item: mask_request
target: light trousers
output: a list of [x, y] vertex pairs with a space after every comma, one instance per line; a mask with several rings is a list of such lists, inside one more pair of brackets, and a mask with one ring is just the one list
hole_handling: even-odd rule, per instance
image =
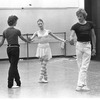
[[76, 51], [77, 63], [79, 71], [78, 75], [78, 79], [77, 86], [82, 86], [87, 85], [87, 71], [90, 63], [91, 55], [91, 43], [89, 42], [77, 42], [76, 45]]

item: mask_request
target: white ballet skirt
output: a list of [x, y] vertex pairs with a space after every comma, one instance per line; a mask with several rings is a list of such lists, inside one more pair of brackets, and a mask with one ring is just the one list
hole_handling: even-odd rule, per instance
[[51, 49], [49, 43], [45, 43], [41, 44], [39, 43], [37, 47], [36, 56], [36, 57], [43, 58], [41, 57], [46, 57], [48, 61], [49, 60], [53, 57], [52, 56]]

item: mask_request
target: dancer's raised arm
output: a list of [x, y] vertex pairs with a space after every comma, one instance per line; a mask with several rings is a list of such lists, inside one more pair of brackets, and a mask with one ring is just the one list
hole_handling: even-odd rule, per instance
[[37, 36], [36, 32], [37, 33], [36, 31], [32, 36], [27, 39], [30, 41], [35, 41], [33, 39]]
[[18, 36], [20, 37], [20, 39], [24, 41], [29, 43], [30, 41], [24, 38], [23, 35]]
[[56, 39], [62, 42], [66, 42], [66, 40], [62, 39], [55, 35], [51, 32], [49, 30], [49, 34]]

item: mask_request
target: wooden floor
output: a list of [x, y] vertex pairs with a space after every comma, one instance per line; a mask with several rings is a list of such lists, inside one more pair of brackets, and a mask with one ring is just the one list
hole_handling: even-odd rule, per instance
[[25, 98], [99, 98], [100, 96], [100, 62], [95, 61], [91, 61], [90, 66], [88, 72], [88, 86], [89, 86], [91, 90], [88, 92], [83, 91], [79, 92], [75, 91], [76, 86], [77, 82], [78, 70], [76, 62], [76, 59], [70, 58], [54, 58], [48, 63], [47, 67], [48, 75], [48, 79], [49, 83], [45, 84], [38, 83], [39, 76], [40, 72], [40, 67], [41, 69], [40, 63], [38, 59], [27, 60], [23, 60], [19, 61], [19, 72], [21, 77], [22, 85], [20, 88], [16, 88], [8, 89], [7, 86], [7, 77], [8, 73], [9, 63], [8, 61], [0, 61], [0, 98], [20, 98], [18, 99]]

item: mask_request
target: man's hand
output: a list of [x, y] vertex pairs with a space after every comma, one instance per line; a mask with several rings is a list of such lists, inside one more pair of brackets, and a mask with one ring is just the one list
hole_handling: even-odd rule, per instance
[[96, 49], [94, 48], [93, 47], [91, 55], [94, 56], [96, 55]]
[[69, 41], [70, 45], [74, 45], [74, 39], [73, 39]]

